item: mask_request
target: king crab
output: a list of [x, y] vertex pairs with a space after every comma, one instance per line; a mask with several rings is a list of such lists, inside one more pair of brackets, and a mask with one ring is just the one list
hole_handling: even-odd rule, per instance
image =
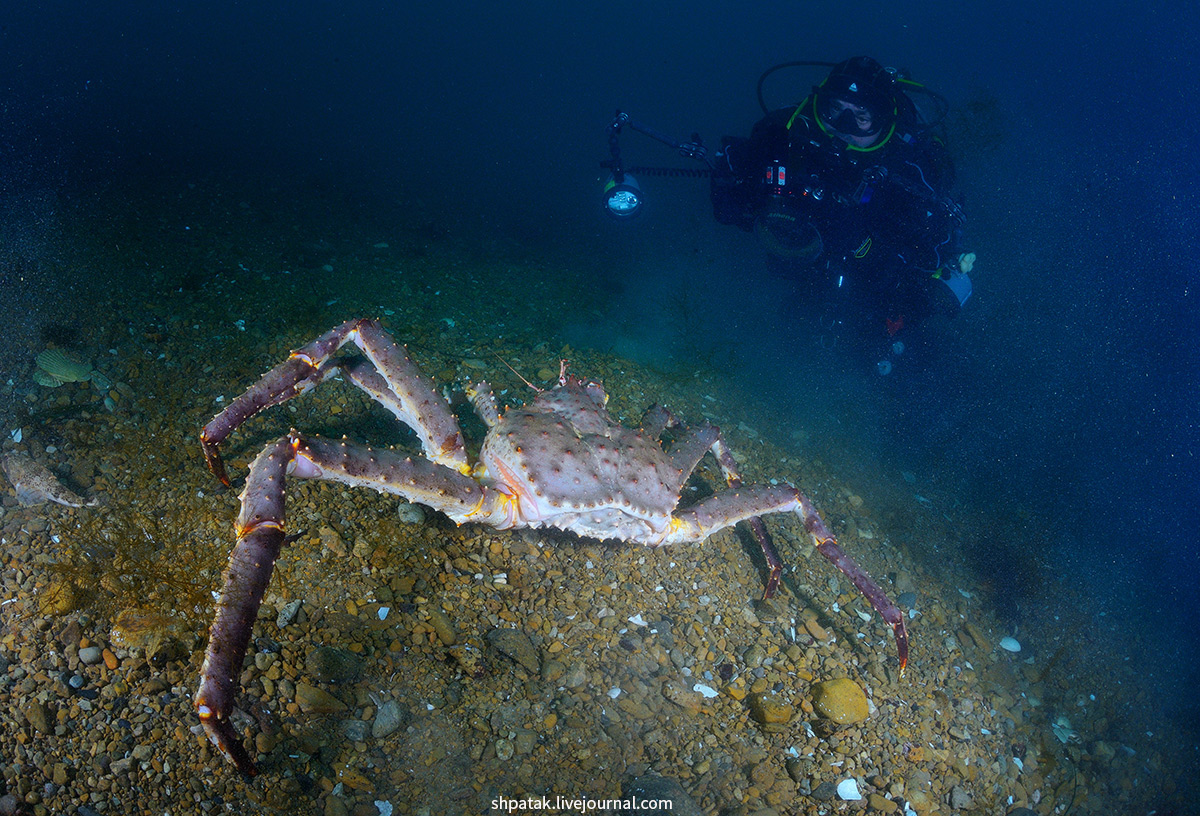
[[[284, 530], [285, 477], [323, 479], [392, 493], [442, 512], [457, 523], [482, 523], [498, 529], [554, 527], [598, 540], [618, 539], [654, 547], [701, 540], [745, 520], [763, 550], [770, 571], [765, 596], [775, 594], [783, 568], [760, 517], [767, 513], [796, 512], [820, 551], [853, 582], [894, 631], [902, 674], [907, 662], [907, 635], [900, 611], [840, 547], [809, 500], [791, 485], [742, 485], [735, 463], [718, 429], [707, 422], [685, 428], [662, 406], [648, 408], [637, 430], [612, 422], [606, 411], [607, 396], [601, 384], [561, 373], [556, 387], [539, 391], [530, 404], [501, 413], [485, 382], [467, 389], [475, 408], [488, 427], [476, 465], [470, 465], [459, 427], [446, 401], [375, 319], [346, 321], [290, 355], [210, 421], [200, 435], [207, 466], [227, 487], [230, 483], [218, 447], [238, 426], [260, 411], [298, 396], [339, 372], [417, 433], [425, 458], [292, 432], [267, 445], [249, 467], [236, 526], [237, 540], [226, 569], [195, 701], [204, 729], [215, 746], [246, 775], [257, 771], [230, 721], [236, 686], [257, 613], [282, 546], [291, 540]], [[687, 508], [677, 508], [680, 492], [697, 463], [711, 451], [729, 487]], [[663, 450], [658, 437], [670, 426], [678, 429], [670, 450]], [[360, 348], [362, 357], [333, 357], [346, 342]]]

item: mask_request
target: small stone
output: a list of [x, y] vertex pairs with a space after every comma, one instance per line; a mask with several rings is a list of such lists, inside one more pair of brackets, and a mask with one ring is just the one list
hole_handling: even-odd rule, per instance
[[798, 784], [802, 782], [808, 777], [808, 773], [811, 766], [811, 761], [798, 758], [799, 757], [788, 757], [785, 761], [785, 769], [789, 777]]
[[382, 738], [391, 734], [407, 723], [409, 712], [401, 707], [399, 703], [391, 699], [383, 703], [377, 711], [371, 729], [371, 733], [374, 738]]
[[283, 628], [292, 623], [299, 611], [303, 602], [302, 599], [294, 599], [280, 608], [276, 618], [276, 624], [278, 628]]
[[352, 742], [364, 742], [369, 732], [370, 728], [365, 721], [354, 719], [346, 720], [341, 723], [341, 730], [348, 740]]
[[106, 667], [110, 670], [114, 670], [119, 666], [119, 661], [113, 652], [110, 649], [106, 648], [102, 652], [102, 657]]
[[755, 693], [748, 697], [749, 706], [752, 717], [761, 724], [768, 725], [780, 725], [788, 723], [794, 715], [794, 707], [783, 702], [772, 694]]
[[567, 672], [563, 679], [562, 685], [567, 688], [576, 688], [583, 685], [587, 680], [587, 675], [585, 667], [582, 663], [575, 663]]
[[341, 712], [347, 708], [346, 704], [334, 696], [323, 690], [304, 682], [296, 683], [295, 701], [303, 712], [320, 714]]
[[974, 624], [968, 621], [964, 623], [963, 630], [969, 639], [982, 651], [991, 651], [991, 645], [986, 635]]
[[46, 708], [43, 704], [34, 700], [29, 703], [24, 707], [23, 712], [26, 718], [36, 732], [47, 735], [52, 733]]
[[258, 732], [255, 736], [255, 742], [256, 752], [260, 754], [268, 754], [275, 748], [279, 741], [278, 735], [274, 735], [263, 732]]
[[314, 680], [324, 683], [340, 683], [352, 680], [359, 675], [361, 661], [353, 654], [344, 650], [328, 646], [320, 646], [310, 652], [306, 660], [306, 669], [308, 673]]
[[38, 604], [39, 610], [42, 614], [52, 616], [61, 616], [73, 611], [83, 605], [84, 599], [76, 587], [69, 580], [57, 576], [53, 576], [47, 587], [38, 597]]
[[407, 502], [402, 502], [398, 508], [398, 513], [399, 519], [402, 523], [411, 524], [420, 524], [424, 523], [426, 517], [423, 508], [419, 505]]
[[813, 708], [822, 716], [842, 725], [857, 723], [867, 718], [869, 711], [866, 695], [856, 683], [848, 678], [837, 678], [812, 685]]
[[662, 691], [663, 695], [669, 700], [691, 714], [696, 714], [702, 709], [703, 699], [701, 694], [674, 680], [669, 680], [663, 684]]
[[563, 678], [566, 673], [566, 667], [559, 661], [552, 659], [548, 659], [543, 664], [541, 668], [541, 677], [544, 681], [551, 682], [556, 682]]
[[94, 665], [100, 662], [103, 658], [103, 648], [96, 646], [88, 646], [79, 650], [79, 657], [80, 661], [87, 665]]
[[893, 801], [877, 793], [871, 793], [868, 797], [868, 806], [871, 811], [883, 813], [894, 813], [899, 809], [898, 805]]
[[537, 736], [535, 732], [529, 729], [519, 729], [513, 739], [513, 746], [516, 754], [521, 755], [531, 754], [535, 748], [537, 743]]
[[441, 608], [431, 605], [429, 609], [429, 622], [443, 646], [453, 646], [457, 641], [457, 633], [453, 623], [450, 618]]
[[333, 528], [326, 526], [322, 526], [317, 533], [323, 547], [329, 550], [334, 554], [338, 556], [344, 556], [348, 553], [344, 542], [340, 535]]
[[490, 630], [486, 636], [493, 648], [509, 657], [532, 673], [540, 673], [540, 656], [527, 635], [520, 630], [504, 628]]
[[514, 756], [514, 747], [511, 741], [506, 739], [498, 739], [495, 744], [496, 758], [501, 761], [508, 761]]
[[811, 793], [811, 797], [818, 801], [832, 801], [837, 795], [837, 787], [832, 781], [825, 781], [814, 787]]
[[806, 630], [816, 641], [821, 642], [828, 640], [830, 634], [813, 618], [808, 618], [804, 620], [804, 626]]
[[749, 668], [756, 668], [761, 666], [766, 656], [765, 650], [760, 646], [756, 644], [746, 649], [743, 655], [744, 664]]
[[953, 786], [950, 792], [950, 807], [954, 810], [964, 810], [972, 808], [974, 804], [973, 799], [965, 789], [960, 786]]

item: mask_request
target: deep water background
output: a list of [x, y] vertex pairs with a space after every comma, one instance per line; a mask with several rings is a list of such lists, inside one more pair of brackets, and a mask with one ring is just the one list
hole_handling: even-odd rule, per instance
[[[593, 279], [602, 320], [566, 327], [564, 340], [608, 347], [671, 371], [703, 358], [759, 394], [782, 439], [792, 426], [810, 429], [809, 445], [832, 462], [874, 461], [915, 492], [932, 487], [1002, 521], [995, 539], [971, 541], [981, 572], [1015, 576], [1034, 560], [1086, 587], [1097, 616], [1122, 619], [1144, 634], [1132, 656], [1181, 692], [1162, 702], [1164, 714], [1197, 725], [1197, 627], [1200, 509], [1200, 309], [1197, 304], [1200, 85], [1199, 14], [1184, 2], [1091, 4], [1083, 15], [1024, 0], [1011, 4], [961, 3], [933, 12], [908, 3], [805, 3], [769, 10], [712, 3], [611, 3], [583, 10], [545, 1], [514, 5], [449, 1], [423, 12], [393, 3], [137, 4], [11, 3], [0, 14], [0, 329], [11, 349], [52, 319], [53, 293], [79, 286], [62, 214], [115, 188], [182, 189], [190, 183], [228, 184], [270, 200], [320, 199], [337, 218], [407, 224], [495, 257], [535, 259]], [[838, 60], [869, 53], [944, 92], [960, 110], [959, 170], [978, 262], [975, 297], [958, 321], [935, 329], [928, 367], [884, 382], [839, 356], [814, 354], [782, 282], [768, 276], [752, 238], [712, 222], [704, 183], [687, 179], [642, 179], [651, 203], [639, 224], [609, 224], [598, 210], [599, 160], [607, 157], [604, 129], [616, 108], [677, 137], [745, 134], [759, 114], [753, 88], [762, 69], [785, 60]], [[629, 133], [622, 146], [630, 163], [688, 166], [663, 146]], [[1007, 586], [1019, 620], [1055, 613], [1027, 584]], [[803, 95], [816, 76], [778, 74], [766, 90], [779, 105]], [[480, 298], [538, 297], [517, 282]], [[1106, 643], [1118, 660], [1128, 644]]]

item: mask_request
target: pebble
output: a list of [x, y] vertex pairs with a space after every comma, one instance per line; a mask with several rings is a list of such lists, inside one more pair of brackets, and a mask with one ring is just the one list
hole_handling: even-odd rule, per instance
[[973, 797], [961, 786], [956, 785], [952, 787], [950, 792], [949, 803], [952, 810], [965, 810], [974, 807]]
[[804, 628], [817, 642], [822, 643], [829, 639], [829, 633], [812, 617], [804, 619]]
[[371, 730], [370, 726], [365, 721], [354, 719], [349, 720], [344, 720], [341, 724], [341, 730], [348, 740], [355, 742], [364, 742]]
[[508, 761], [514, 756], [515, 750], [512, 741], [505, 739], [498, 739], [495, 744], [495, 748], [496, 758], [501, 761]]
[[94, 665], [100, 663], [103, 658], [103, 649], [98, 646], [90, 646], [79, 649], [78, 655], [81, 662], [87, 665]]
[[765, 725], [782, 725], [790, 722], [795, 713], [794, 707], [784, 702], [773, 694], [754, 693], [748, 696], [748, 703], [752, 717], [759, 723]]
[[838, 678], [814, 684], [811, 689], [813, 707], [820, 715], [841, 725], [853, 724], [866, 719], [869, 711], [866, 695], [854, 681], [848, 678]]
[[567, 671], [563, 679], [562, 685], [566, 688], [570, 689], [574, 689], [584, 685], [587, 681], [587, 672], [583, 663], [574, 663]]
[[328, 646], [320, 646], [309, 652], [305, 666], [310, 677], [320, 683], [344, 683], [352, 680], [360, 674], [361, 660], [349, 651]]
[[303, 603], [302, 599], [295, 599], [282, 606], [279, 610], [276, 617], [276, 626], [281, 629], [292, 623], [295, 619]]
[[24, 707], [23, 712], [27, 720], [34, 729], [39, 733], [49, 735], [52, 731], [49, 724], [49, 717], [46, 707], [41, 703], [35, 700], [30, 702]]
[[441, 608], [435, 605], [431, 605], [428, 611], [430, 624], [443, 646], [453, 646], [457, 641], [457, 632], [451, 619]]
[[302, 712], [322, 714], [339, 712], [347, 709], [346, 704], [331, 694], [307, 683], [301, 682], [296, 684], [295, 695], [295, 701]]
[[388, 736], [403, 726], [409, 718], [409, 714], [397, 701], [389, 700], [379, 706], [371, 728], [371, 735], [378, 739]]
[[425, 523], [426, 515], [424, 509], [419, 505], [408, 502], [402, 502], [398, 508], [398, 518], [402, 523], [419, 525]]
[[899, 806], [893, 801], [878, 793], [871, 793], [868, 797], [868, 809], [874, 812], [885, 813], [894, 813], [899, 810]]
[[512, 659], [529, 671], [537, 674], [540, 669], [540, 656], [527, 635], [519, 630], [506, 628], [492, 629], [487, 634], [487, 639], [493, 648]]

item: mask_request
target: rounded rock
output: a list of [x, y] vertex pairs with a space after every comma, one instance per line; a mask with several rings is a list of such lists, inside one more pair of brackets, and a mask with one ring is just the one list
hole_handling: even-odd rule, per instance
[[866, 695], [854, 681], [848, 678], [839, 678], [814, 684], [812, 688], [813, 707], [820, 715], [839, 724], [845, 725], [860, 722], [867, 718], [869, 711]]

